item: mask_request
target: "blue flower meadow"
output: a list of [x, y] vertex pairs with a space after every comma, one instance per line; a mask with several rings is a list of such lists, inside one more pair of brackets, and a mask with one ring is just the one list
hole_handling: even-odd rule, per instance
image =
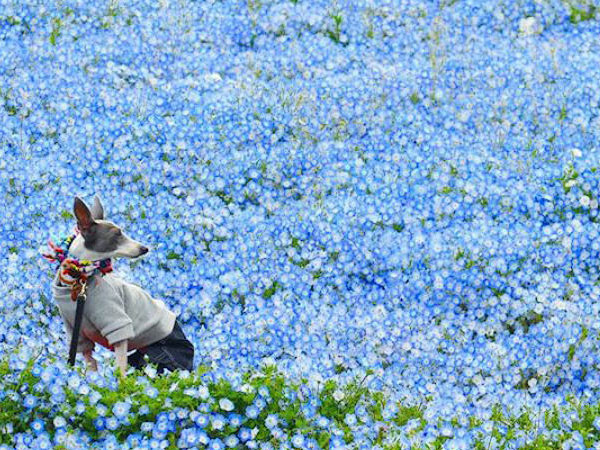
[[[308, 449], [313, 448], [400, 449], [593, 448], [600, 439], [600, 218], [598, 214], [600, 151], [600, 3], [593, 0], [403, 0], [85, 1], [0, 0], [0, 257], [0, 448], [210, 448]], [[195, 373], [181, 372], [158, 377], [153, 367], [118, 378], [110, 351], [99, 349], [99, 373], [85, 372], [80, 354], [75, 370], [66, 365], [69, 340], [49, 289], [54, 267], [41, 257], [48, 239], [72, 232], [74, 195], [91, 202], [95, 193], [103, 199], [107, 217], [152, 250], [142, 260], [114, 260], [115, 272], [168, 303], [195, 347]]]

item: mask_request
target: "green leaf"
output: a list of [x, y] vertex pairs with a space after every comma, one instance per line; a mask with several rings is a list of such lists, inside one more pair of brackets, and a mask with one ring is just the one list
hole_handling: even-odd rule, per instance
[[60, 36], [60, 31], [62, 24], [61, 20], [58, 18], [54, 18], [52, 22], [53, 23], [53, 27], [50, 36], [49, 40], [52, 45], [55, 46], [57, 37]]

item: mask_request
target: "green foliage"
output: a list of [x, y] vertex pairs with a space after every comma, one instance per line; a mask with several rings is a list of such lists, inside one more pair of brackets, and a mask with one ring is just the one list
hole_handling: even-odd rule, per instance
[[[256, 441], [269, 442], [277, 448], [280, 443], [272, 437], [265, 423], [266, 416], [273, 414], [279, 418], [279, 426], [289, 435], [300, 433], [316, 440], [321, 448], [328, 448], [333, 429], [341, 430], [344, 439], [349, 446], [353, 440], [351, 429], [345, 422], [346, 415], [354, 413], [357, 405], [364, 405], [371, 420], [387, 424], [372, 442], [388, 449], [398, 449], [398, 444], [384, 444], [387, 433], [398, 431], [412, 421], [417, 421], [408, 433], [410, 437], [422, 431], [428, 422], [424, 419], [422, 405], [406, 406], [398, 403], [398, 412], [390, 421], [384, 421], [383, 414], [387, 399], [383, 393], [369, 390], [365, 385], [366, 378], [374, 373], [369, 371], [345, 385], [339, 385], [334, 379], [328, 380], [315, 394], [319, 400], [318, 413], [332, 421], [333, 427], [326, 430], [319, 428], [303, 414], [303, 396], [298, 392], [308, 389], [305, 378], [296, 383], [288, 380], [272, 365], [242, 374], [243, 384], [250, 388], [236, 389], [223, 379], [212, 380], [209, 367], [201, 366], [184, 378], [178, 371], [139, 382], [142, 372], [134, 369], [124, 377], [115, 369], [111, 372], [118, 380], [117, 388], [88, 383], [89, 387], [101, 396], [97, 404], [91, 404], [90, 399], [65, 388], [66, 399], [60, 406], [49, 403], [49, 389], [34, 390], [34, 386], [43, 384], [33, 370], [38, 356], [30, 358], [23, 370], [15, 371], [9, 364], [9, 354], [0, 361], [0, 390], [4, 395], [0, 402], [0, 431], [11, 425], [12, 433], [0, 433], [0, 444], [13, 445], [12, 436], [17, 433], [29, 432], [32, 421], [40, 418], [51, 437], [56, 431], [53, 420], [57, 415], [67, 418], [67, 430], [81, 429], [95, 441], [104, 434], [96, 430], [94, 420], [99, 416], [95, 405], [101, 404], [110, 411], [117, 402], [127, 401], [132, 405], [128, 424], [121, 424], [113, 433], [119, 442], [124, 442], [130, 434], [139, 432], [142, 422], [154, 421], [158, 414], [183, 408], [189, 411], [197, 409], [200, 403], [208, 404], [212, 411], [221, 412], [218, 400], [226, 398], [234, 404], [233, 412], [244, 415], [247, 408], [256, 400], [258, 388], [267, 388], [266, 405], [255, 419], [248, 419], [243, 426], [257, 429]], [[569, 396], [567, 407], [557, 407], [544, 411], [525, 410], [518, 415], [509, 415], [497, 404], [492, 407], [491, 421], [495, 424], [491, 434], [503, 449], [521, 433], [528, 433], [532, 439], [520, 448], [555, 450], [577, 430], [583, 436], [586, 447], [591, 447], [600, 440], [600, 434], [593, 424], [600, 415], [600, 405], [582, 403]], [[569, 412], [576, 412], [570, 427], [559, 433], [554, 441], [535, 432], [543, 422], [548, 429], [562, 430], [561, 416]], [[182, 419], [177, 424], [176, 430], [168, 434], [169, 448], [175, 449], [182, 429], [190, 425], [189, 419]], [[38, 407], [30, 410], [23, 408], [22, 399], [30, 393], [40, 400]], [[237, 430], [228, 426], [221, 430], [206, 429], [209, 436], [223, 438]], [[209, 398], [198, 398], [190, 394], [189, 389], [206, 386]], [[482, 438], [472, 447], [481, 450], [489, 448], [489, 438]], [[429, 448], [442, 448], [448, 438], [438, 437]], [[86, 410], [80, 414], [75, 411], [77, 401], [83, 401]], [[470, 417], [469, 428], [481, 427], [481, 421]], [[147, 386], [155, 388], [159, 393], [153, 398], [147, 394]], [[80, 376], [84, 375], [82, 368], [76, 366], [73, 370]], [[587, 337], [588, 330], [582, 329], [580, 341]], [[458, 417], [450, 421], [454, 426], [458, 426]], [[148, 407], [148, 412], [140, 413], [141, 406]], [[500, 433], [500, 425], [506, 428], [506, 432]]]
[[75, 218], [74, 217], [73, 214], [66, 210], [63, 210], [61, 213], [61, 217], [66, 220], [70, 220]]
[[330, 16], [333, 21], [334, 25], [333, 29], [328, 29], [326, 32], [327, 36], [331, 39], [336, 43], [341, 43], [340, 36], [341, 38], [341, 30], [342, 16], [339, 14], [330, 14]]
[[559, 114], [559, 120], [560, 122], [564, 121], [564, 120], [567, 116], [567, 114], [566, 105], [563, 105]]
[[292, 237], [292, 247], [296, 249], [300, 249], [301, 247], [299, 243], [299, 239], [295, 237]]
[[597, 13], [599, 9], [598, 7], [592, 4], [588, 4], [586, 8], [569, 5], [570, 9], [569, 19], [571, 23], [576, 24], [581, 22], [595, 19]]
[[173, 251], [171, 251], [167, 254], [166, 258], [169, 260], [176, 259], [180, 259], [183, 257], [177, 253]]
[[564, 173], [563, 176], [559, 179], [562, 183], [565, 194], [568, 194], [572, 187], [568, 185], [569, 181], [571, 181], [577, 179], [579, 175], [575, 168], [574, 167], [573, 163], [571, 162], [567, 168], [566, 168]]
[[225, 204], [228, 204], [233, 203], [234, 200], [232, 196], [228, 194], [224, 191], [220, 190], [213, 193], [215, 195], [221, 199]]
[[400, 232], [404, 229], [404, 225], [396, 223], [394, 223], [393, 225], [392, 223], [392, 227], [396, 232]]
[[274, 281], [272, 285], [263, 292], [262, 296], [264, 299], [268, 299], [272, 297], [274, 295], [278, 288], [282, 286], [278, 281]]
[[54, 46], [56, 45], [56, 41], [57, 37], [61, 34], [60, 32], [62, 24], [60, 18], [54, 18], [52, 22], [52, 30], [49, 39], [50, 43]]

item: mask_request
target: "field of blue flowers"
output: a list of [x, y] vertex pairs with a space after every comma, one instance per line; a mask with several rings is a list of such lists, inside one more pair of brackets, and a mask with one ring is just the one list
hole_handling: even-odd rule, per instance
[[[600, 449], [600, 218], [598, 214], [600, 149], [600, 5], [594, 0], [243, 0], [82, 1], [0, 0], [0, 449], [152, 448], [537, 449]], [[196, 371], [157, 376], [153, 368], [118, 376], [110, 351], [99, 349], [99, 373], [87, 372], [81, 358], [72, 370], [66, 363], [69, 340], [49, 289], [55, 267], [42, 258], [48, 238], [71, 233], [75, 194], [90, 202], [96, 193], [102, 198], [108, 218], [152, 249], [141, 261], [114, 260], [115, 271], [170, 305], [196, 348]]]

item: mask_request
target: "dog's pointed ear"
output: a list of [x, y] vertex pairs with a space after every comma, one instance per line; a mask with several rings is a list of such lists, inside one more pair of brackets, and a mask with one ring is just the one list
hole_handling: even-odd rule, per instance
[[78, 227], [82, 234], [84, 234], [89, 231], [92, 226], [95, 223], [90, 211], [87, 206], [80, 198], [76, 196], [74, 203], [74, 214], [76, 218]]
[[91, 214], [94, 220], [103, 220], [104, 218], [104, 209], [100, 199], [98, 195], [96, 195], [94, 199], [94, 203], [91, 209]]

